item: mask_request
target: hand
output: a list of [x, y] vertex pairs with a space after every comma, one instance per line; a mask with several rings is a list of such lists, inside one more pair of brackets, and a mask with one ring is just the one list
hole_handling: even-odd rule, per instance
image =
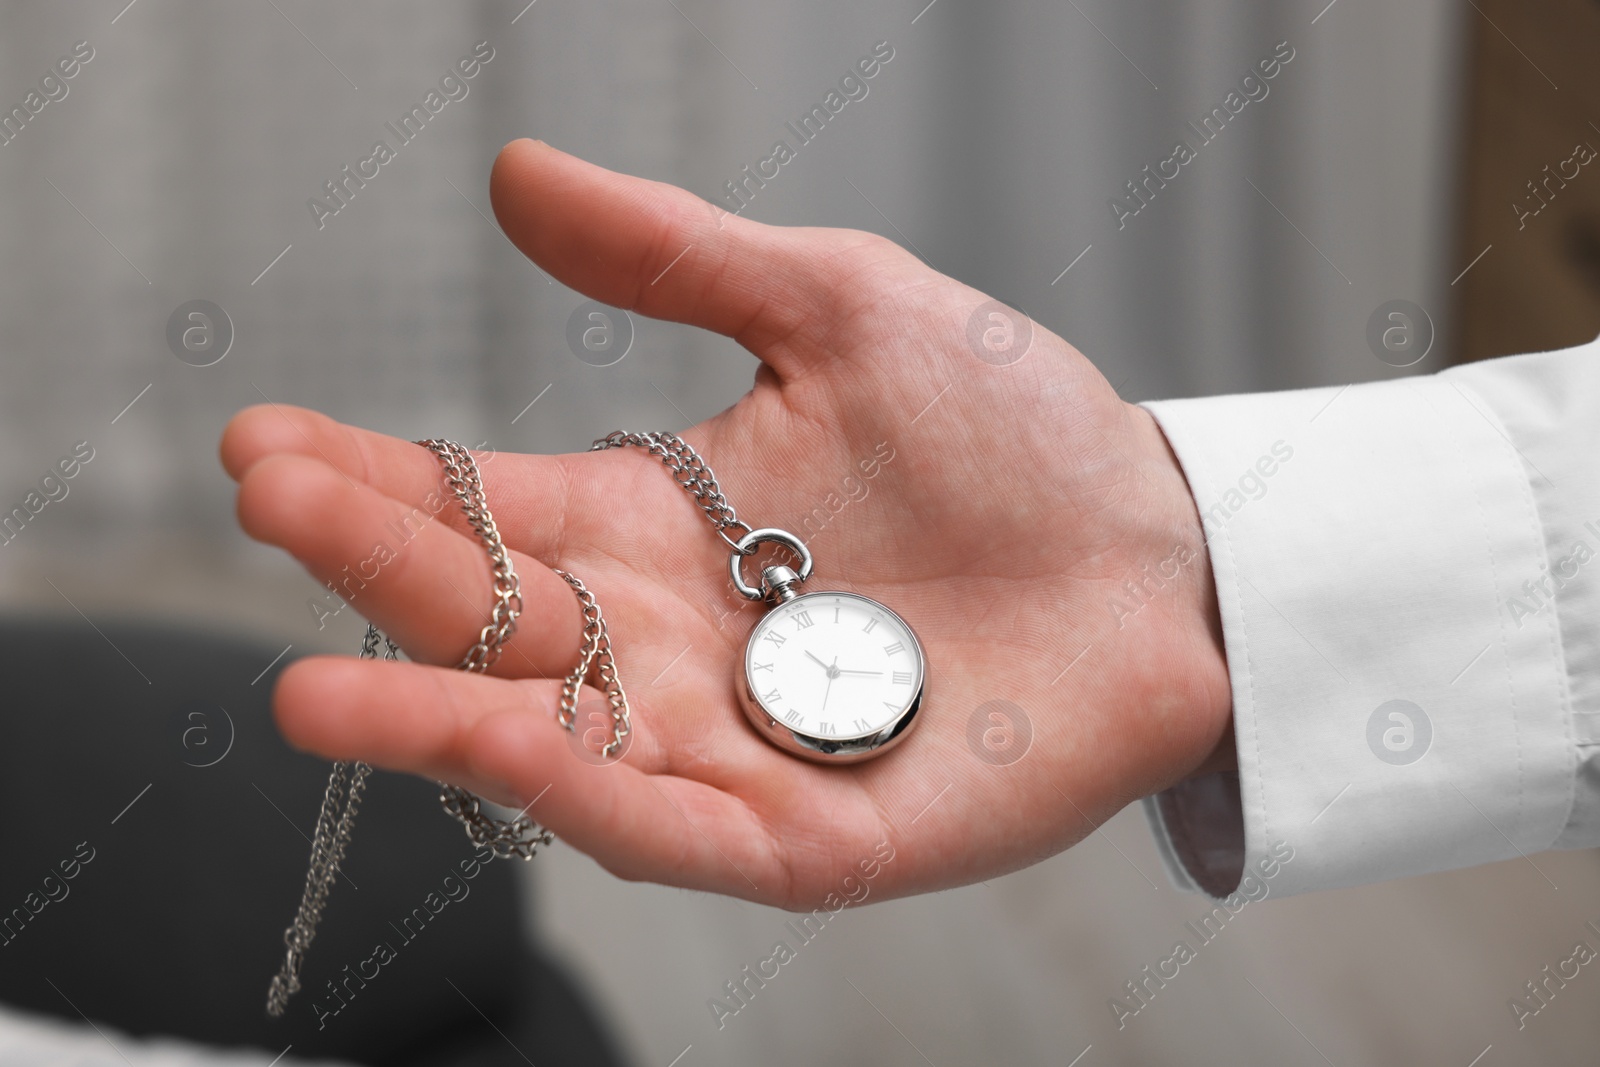
[[[262, 405], [236, 415], [221, 441], [223, 465], [239, 482], [238, 517], [252, 537], [283, 547], [391, 635], [417, 663], [310, 657], [285, 670], [274, 697], [277, 720], [289, 741], [330, 758], [357, 759], [461, 784], [518, 807], [539, 796], [530, 814], [620, 876], [721, 892], [798, 910], [813, 908], [885, 840], [894, 853], [872, 881], [875, 899], [966, 884], [1029, 865], [1073, 844], [1130, 801], [1229, 759], [1230, 691], [1200, 520], [1175, 460], [1152, 418], [1119, 398], [1082, 354], [1038, 325], [1023, 359], [995, 367], [968, 347], [968, 320], [987, 298], [875, 235], [841, 230], [772, 227], [725, 215], [685, 191], [603, 170], [535, 141], [516, 141], [500, 153], [490, 183], [495, 212], [513, 242], [557, 279], [599, 301], [734, 336], [760, 360], [752, 390], [730, 409], [682, 433], [708, 460], [742, 518], [806, 535], [818, 562], [808, 589], [854, 589], [884, 602], [915, 626], [929, 658], [929, 689], [919, 728], [883, 758], [847, 768], [818, 766], [788, 756], [755, 735], [734, 700], [743, 644], [760, 610], [729, 591], [726, 547], [665, 468], [639, 449], [551, 456], [497, 454], [483, 469], [491, 506], [521, 576], [527, 611], [489, 677], [450, 670], [482, 626], [491, 597], [488, 563], [452, 499], [424, 524], [441, 472], [429, 451], [301, 409]], [[555, 717], [561, 678], [576, 659], [580, 622], [575, 597], [551, 566], [572, 570], [594, 590], [606, 614], [632, 707], [633, 744], [619, 764], [597, 767], [575, 757]], [[1019, 705], [1032, 722], [1031, 749], [1007, 766], [979, 758], [967, 739], [975, 709], [997, 698]], [[357, 591], [350, 575], [410, 514], [419, 530]], [[1188, 562], [1136, 604], [1123, 584], [1142, 582], [1181, 545]], [[803, 524], [814, 508], [835, 515], [815, 534]]]

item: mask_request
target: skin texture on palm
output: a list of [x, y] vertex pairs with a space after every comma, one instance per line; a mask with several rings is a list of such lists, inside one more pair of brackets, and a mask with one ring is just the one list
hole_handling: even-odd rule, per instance
[[[558, 456], [495, 455], [482, 471], [492, 510], [520, 575], [527, 610], [488, 677], [450, 670], [484, 622], [491, 595], [486, 557], [452, 501], [439, 508], [440, 467], [427, 450], [301, 409], [269, 404], [241, 411], [223, 434], [222, 464], [239, 483], [238, 516], [249, 535], [287, 550], [324, 582], [409, 515], [421, 530], [361, 593], [360, 610], [404, 647], [413, 664], [314, 656], [285, 671], [274, 699], [279, 725], [290, 742], [330, 758], [353, 758], [458, 783], [529, 813], [618, 875], [719, 892], [799, 910], [815, 906], [883, 840], [896, 850], [875, 880], [874, 900], [965, 884], [1027, 866], [1072, 845], [1130, 801], [1231, 759], [1229, 683], [1201, 523], [1175, 459], [1150, 415], [1122, 402], [1083, 355], [1040, 326], [1021, 361], [998, 367], [977, 358], [966, 342], [967, 321], [987, 296], [935, 272], [887, 240], [857, 231], [771, 227], [724, 214], [680, 189], [606, 171], [531, 140], [503, 149], [490, 181], [496, 216], [514, 243], [553, 277], [601, 302], [731, 335], [760, 359], [753, 387], [735, 406], [681, 434], [705, 458], [746, 522], [792, 529], [885, 441], [894, 452], [868, 497], [809, 539], [818, 567], [804, 590], [849, 589], [885, 603], [914, 626], [928, 655], [929, 689], [918, 729], [895, 751], [855, 767], [819, 767], [784, 754], [758, 737], [736, 704], [744, 642], [760, 611], [729, 591], [726, 545], [659, 461], [636, 449]], [[575, 661], [581, 623], [575, 598], [552, 566], [575, 572], [600, 598], [629, 694], [635, 735], [621, 762], [599, 767], [576, 757], [555, 717], [561, 678]], [[1024, 708], [1034, 736], [1025, 756], [1002, 767], [975, 757], [966, 737], [975, 708], [997, 698]], [[1119, 616], [1108, 606], [1180, 545], [1195, 557], [1135, 614]]]

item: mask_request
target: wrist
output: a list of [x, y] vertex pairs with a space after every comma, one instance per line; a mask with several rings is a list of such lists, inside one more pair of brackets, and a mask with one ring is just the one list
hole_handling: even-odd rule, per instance
[[1138, 474], [1150, 497], [1148, 520], [1154, 526], [1148, 543], [1161, 546], [1167, 573], [1175, 570], [1172, 629], [1167, 638], [1169, 696], [1188, 716], [1185, 732], [1196, 740], [1188, 752], [1187, 767], [1178, 768], [1178, 781], [1236, 767], [1232, 722], [1232, 694], [1213, 568], [1199, 509], [1177, 457], [1152, 413], [1137, 405], [1127, 405], [1130, 426], [1138, 445]]

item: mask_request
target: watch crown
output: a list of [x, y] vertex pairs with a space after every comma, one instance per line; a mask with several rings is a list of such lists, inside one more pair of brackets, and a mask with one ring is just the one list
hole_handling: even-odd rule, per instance
[[791, 586], [800, 580], [798, 574], [787, 566], [775, 565], [764, 568], [762, 583], [766, 590], [766, 598], [774, 602], [783, 602], [793, 599], [798, 595]]

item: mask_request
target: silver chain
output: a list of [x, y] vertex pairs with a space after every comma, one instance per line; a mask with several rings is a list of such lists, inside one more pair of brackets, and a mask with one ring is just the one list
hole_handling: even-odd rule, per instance
[[476, 461], [464, 447], [452, 441], [429, 439], [418, 443], [435, 453], [441, 462], [448, 487], [461, 504], [466, 519], [488, 552], [493, 569], [495, 602], [489, 621], [457, 667], [470, 672], [484, 672], [498, 660], [502, 645], [516, 629], [516, 620], [523, 610], [520, 583], [487, 502]]
[[[461, 505], [467, 521], [488, 552], [494, 573], [495, 602], [489, 621], [457, 666], [459, 670], [483, 674], [499, 659], [504, 642], [515, 632], [516, 622], [523, 609], [519, 580], [488, 505], [477, 464], [467, 449], [452, 441], [429, 439], [418, 443], [434, 452], [443, 465], [447, 485]], [[539, 847], [551, 843], [553, 835], [523, 815], [511, 820], [498, 820], [484, 813], [481, 800], [466, 789], [440, 782], [440, 802], [445, 811], [460, 822], [475, 845], [490, 845], [498, 857], [531, 859]]]
[[[315, 829], [309, 868], [301, 900], [293, 921], [285, 931], [286, 957], [280, 971], [271, 981], [267, 1009], [269, 1016], [282, 1017], [291, 996], [301, 988], [300, 971], [314, 936], [333, 881], [338, 872], [348, 845], [361, 794], [372, 768], [362, 761], [340, 761], [333, 764]], [[358, 659], [375, 659], [380, 632], [369, 624]], [[385, 660], [395, 660], [398, 652], [397, 646], [385, 637]]]
[[[643, 448], [656, 457], [670, 470], [676, 483], [694, 498], [718, 534], [732, 550], [729, 565], [730, 583], [747, 600], [761, 601], [784, 595], [781, 591], [793, 582], [804, 582], [812, 572], [812, 556], [802, 540], [786, 530], [771, 528], [756, 529], [740, 519], [722, 491], [716, 477], [704, 459], [682, 438], [669, 432], [629, 432], [618, 430], [596, 441], [590, 447], [591, 452], [632, 446]], [[782, 567], [764, 569], [761, 581], [755, 586], [748, 584], [741, 573], [741, 561], [755, 555], [760, 545], [770, 543], [782, 546], [798, 564], [798, 572]], [[729, 530], [743, 531], [738, 539], [729, 535]]]
[[564, 682], [558, 719], [568, 731], [574, 730], [578, 693], [589, 673], [591, 664], [596, 665], [596, 673], [607, 699], [612, 723], [612, 738], [602, 749], [600, 755], [605, 758], [618, 754], [631, 729], [628, 704], [618, 677], [607, 625], [594, 596], [574, 574], [555, 568], [555, 573], [564, 579], [574, 590], [582, 606], [584, 639], [579, 662]]
[[715, 476], [703, 459], [686, 441], [669, 432], [627, 432], [618, 430], [593, 443], [590, 452], [630, 446], [642, 447], [662, 461], [672, 472], [675, 481], [694, 497], [720, 536], [737, 552], [741, 551], [736, 539], [728, 536], [727, 529], [736, 528], [748, 534], [753, 530], [748, 524], [740, 520], [722, 492]]
[[[266, 1011], [273, 1017], [282, 1017], [291, 996], [301, 988], [300, 971], [348, 846], [359, 801], [372, 766], [360, 761], [334, 762], [319, 812], [306, 882], [296, 915], [285, 932], [286, 958], [270, 985]], [[441, 459], [448, 487], [461, 504], [467, 520], [489, 554], [494, 574], [495, 603], [489, 621], [456, 668], [483, 674], [499, 659], [504, 642], [512, 636], [523, 607], [519, 579], [488, 506], [476, 460], [457, 442], [431, 439], [419, 442]], [[579, 691], [593, 667], [610, 707], [612, 738], [600, 753], [607, 758], [618, 755], [631, 729], [627, 700], [619, 680], [607, 626], [595, 597], [575, 575], [556, 569], [579, 599], [583, 617], [583, 640], [578, 663], [564, 681], [557, 719], [566, 730], [573, 731]], [[522, 814], [506, 821], [485, 814], [481, 799], [469, 791], [441, 781], [440, 803], [445, 812], [460, 822], [475, 846], [489, 845], [497, 857], [531, 859], [541, 846], [553, 842], [553, 833]], [[386, 646], [384, 660], [396, 660], [399, 648], [370, 623], [358, 658], [374, 659], [380, 638]]]

